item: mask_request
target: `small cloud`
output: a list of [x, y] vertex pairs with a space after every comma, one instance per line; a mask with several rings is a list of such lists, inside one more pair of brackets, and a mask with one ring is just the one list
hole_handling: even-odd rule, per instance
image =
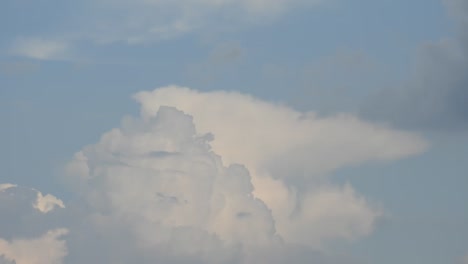
[[37, 198], [33, 206], [36, 209], [43, 213], [47, 213], [55, 209], [56, 207], [65, 208], [63, 201], [50, 194], [46, 194], [45, 196], [40, 192], [38, 190], [37, 194]]
[[66, 58], [68, 55], [69, 50], [69, 46], [67, 42], [63, 41], [46, 39], [38, 38], [21, 38], [14, 42], [10, 50], [11, 54], [25, 57], [40, 60], [58, 60]]
[[11, 188], [14, 188], [18, 186], [14, 184], [5, 183], [7, 184], [0, 184], [0, 192], [2, 192]]

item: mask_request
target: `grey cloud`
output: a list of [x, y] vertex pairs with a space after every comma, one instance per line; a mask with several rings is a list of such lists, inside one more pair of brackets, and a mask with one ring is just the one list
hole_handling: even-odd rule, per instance
[[361, 109], [361, 114], [367, 118], [389, 122], [397, 126], [414, 129], [468, 129], [468, 23], [468, 2], [460, 0], [445, 0], [450, 12], [457, 23], [458, 36], [454, 39], [442, 40], [437, 43], [426, 44], [420, 47], [415, 70], [408, 81], [399, 89], [385, 90], [376, 96]]

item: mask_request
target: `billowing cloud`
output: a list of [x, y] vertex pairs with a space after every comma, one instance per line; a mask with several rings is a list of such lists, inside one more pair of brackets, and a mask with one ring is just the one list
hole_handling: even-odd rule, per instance
[[[139, 238], [139, 243], [146, 247], [152, 247], [163, 244], [169, 244], [172, 250], [192, 253], [215, 246], [221, 242], [230, 245], [242, 244], [265, 245], [275, 240], [275, 230], [271, 213], [264, 202], [254, 197], [249, 172], [241, 165], [223, 166], [221, 158], [211, 151], [208, 142], [209, 136], [197, 134], [191, 117], [173, 108], [162, 107], [154, 118], [145, 122], [136, 121], [135, 126], [131, 125], [106, 133], [98, 144], [86, 147], [69, 166], [70, 173], [78, 172], [79, 182], [86, 185], [83, 194], [96, 212], [107, 212], [117, 219], [126, 218], [129, 226]], [[185, 238], [190, 233], [194, 240]], [[175, 241], [177, 246], [172, 245]]]
[[[186, 88], [171, 86], [136, 94], [135, 99], [141, 103], [141, 116], [124, 118], [120, 127], [103, 134], [99, 141], [80, 150], [66, 166], [64, 177], [69, 181], [76, 198], [67, 207], [57, 198], [29, 190], [27, 197], [11, 194], [20, 190], [12, 185], [3, 185], [0, 193], [11, 200], [5, 208], [23, 208], [19, 214], [31, 215], [28, 210], [34, 210], [36, 219], [48, 218], [55, 226], [43, 226], [41, 234], [36, 230], [30, 235], [11, 234], [1, 241], [0, 253], [9, 261], [26, 261], [20, 253], [36, 249], [38, 243], [53, 250], [48, 263], [98, 263], [263, 263], [308, 263], [315, 261], [322, 263], [355, 263], [347, 257], [345, 261], [333, 254], [333, 241], [353, 241], [371, 233], [377, 219], [383, 214], [383, 209], [356, 192], [351, 185], [334, 183], [329, 176], [336, 169], [365, 162], [396, 159], [419, 153], [425, 149], [427, 143], [417, 135], [370, 124], [349, 115], [319, 117], [312, 113], [302, 113], [282, 105], [265, 102], [243, 94], [223, 92], [204, 93]], [[15, 206], [14, 201], [24, 201], [25, 206]], [[9, 223], [15, 231], [19, 225]]]
[[283, 105], [265, 102], [239, 93], [222, 91], [203, 93], [183, 87], [169, 86], [149, 92], [142, 92], [135, 95], [135, 99], [142, 104], [141, 114], [145, 119], [155, 115], [160, 107], [164, 105], [173, 106], [193, 116], [197, 129], [202, 133], [213, 133], [215, 138], [211, 144], [215, 152], [221, 155], [225, 164], [236, 163], [244, 164], [256, 174], [268, 169], [277, 178], [289, 178], [300, 177], [315, 178], [331, 172], [337, 168], [373, 160], [391, 160], [419, 153], [425, 149], [426, 144], [421, 138], [414, 134], [389, 129], [362, 121], [351, 115], [343, 114], [330, 117], [321, 118], [312, 112], [299, 112]]
[[362, 114], [371, 119], [386, 121], [400, 127], [416, 129], [464, 129], [468, 128], [468, 83], [468, 31], [468, 6], [465, 0], [443, 0], [456, 23], [458, 35], [454, 38], [441, 40], [436, 43], [429, 43], [421, 46], [416, 61], [415, 71], [410, 75], [410, 80], [399, 89], [389, 90], [384, 90], [363, 108]]
[[[68, 166], [69, 173], [74, 175], [82, 193], [96, 210], [105, 210], [134, 219], [135, 232], [146, 245], [167, 243], [175, 233], [167, 231], [177, 227], [193, 229], [216, 237], [227, 244], [245, 243], [257, 246], [273, 243], [278, 239], [287, 243], [305, 244], [316, 249], [322, 248], [327, 241], [337, 239], [351, 240], [370, 233], [381, 210], [356, 193], [350, 185], [341, 187], [333, 185], [326, 176], [337, 168], [374, 160], [391, 160], [419, 153], [426, 147], [426, 143], [416, 135], [387, 129], [363, 122], [352, 116], [342, 116], [319, 118], [312, 113], [301, 113], [284, 106], [264, 102], [242, 94], [222, 92], [202, 93], [186, 88], [172, 86], [138, 94], [134, 97], [142, 104], [142, 118], [125, 118], [121, 127], [104, 134], [99, 143], [84, 148]], [[195, 248], [200, 251], [206, 244], [199, 242]], [[183, 112], [166, 106], [175, 107]], [[214, 244], [208, 240], [207, 245]]]
[[[141, 113], [145, 121], [155, 116], [159, 108], [165, 105], [174, 106], [193, 116], [196, 127], [202, 133], [214, 133], [214, 139], [211, 145], [215, 153], [220, 154], [225, 165], [236, 163], [244, 164], [251, 173], [255, 196], [265, 202], [272, 211], [278, 234], [284, 239], [296, 243], [304, 243], [320, 248], [324, 241], [335, 238], [343, 238], [352, 239], [369, 233], [372, 229], [374, 221], [380, 214], [380, 210], [371, 206], [348, 186], [342, 189], [332, 185], [327, 178], [335, 169], [374, 160], [391, 160], [419, 153], [425, 149], [426, 143], [416, 135], [388, 129], [370, 124], [348, 115], [319, 118], [313, 112], [301, 113], [282, 105], [269, 103], [238, 93], [220, 92], [202, 93], [186, 88], [171, 86], [149, 92], [141, 92], [134, 96], [142, 105]], [[328, 216], [343, 213], [339, 221], [329, 221]], [[316, 204], [322, 204], [328, 209], [320, 210]], [[320, 223], [324, 223], [328, 228], [320, 227]], [[317, 226], [311, 226], [310, 222], [315, 222]]]

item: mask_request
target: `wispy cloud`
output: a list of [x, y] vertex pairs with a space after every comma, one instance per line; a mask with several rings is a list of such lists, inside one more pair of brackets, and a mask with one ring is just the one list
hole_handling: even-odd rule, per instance
[[69, 55], [69, 44], [64, 41], [44, 39], [42, 38], [20, 38], [14, 42], [10, 50], [10, 54], [41, 60], [58, 60], [67, 58]]
[[[267, 22], [273, 20], [289, 10], [302, 6], [308, 6], [316, 4], [321, 1], [295, 0], [240, 0], [175, 0], [120, 0], [116, 1], [102, 0], [87, 0], [76, 3], [77, 7], [67, 9], [67, 15], [62, 17], [46, 30], [37, 30], [39, 35], [19, 39], [12, 44], [11, 53], [37, 59], [59, 59], [68, 54], [71, 45], [78, 43], [88, 43], [102, 45], [116, 42], [130, 44], [149, 43], [172, 38], [191, 33], [214, 30], [218, 32]], [[47, 35], [41, 36], [41, 31], [48, 31]]]

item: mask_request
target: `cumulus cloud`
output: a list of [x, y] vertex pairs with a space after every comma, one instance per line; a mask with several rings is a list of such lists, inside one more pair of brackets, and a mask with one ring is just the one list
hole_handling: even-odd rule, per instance
[[[370, 204], [353, 191], [351, 185], [341, 189], [331, 185], [327, 177], [336, 169], [374, 160], [392, 160], [422, 152], [426, 147], [426, 142], [416, 135], [369, 124], [349, 115], [342, 115], [320, 118], [313, 113], [301, 113], [282, 105], [265, 102], [240, 93], [218, 92], [203, 93], [183, 87], [171, 86], [149, 92], [142, 92], [135, 95], [136, 100], [142, 104], [141, 113], [145, 121], [154, 117], [160, 107], [165, 105], [174, 106], [193, 116], [197, 129], [202, 133], [214, 133], [214, 140], [210, 143], [215, 153], [220, 154], [225, 165], [236, 163], [244, 164], [251, 173], [255, 196], [265, 202], [272, 211], [278, 234], [284, 239], [296, 243], [304, 243], [320, 248], [325, 240], [340, 238], [353, 239], [369, 233], [372, 229], [375, 220], [382, 212]], [[333, 215], [333, 211], [343, 213], [339, 221], [329, 221], [328, 214]], [[322, 211], [316, 206], [323, 203], [327, 209]], [[320, 223], [327, 224], [328, 228], [320, 227]], [[316, 226], [311, 226], [309, 222], [316, 222]], [[343, 209], [349, 206], [350, 210]]]
[[[171, 246], [171, 250], [189, 252], [196, 252], [216, 245], [218, 240], [230, 245], [241, 244], [264, 245], [274, 240], [275, 232], [271, 213], [263, 202], [252, 195], [253, 188], [248, 171], [241, 165], [222, 166], [221, 158], [211, 151], [207, 141], [209, 136], [197, 135], [191, 117], [173, 108], [162, 107], [154, 118], [143, 123], [127, 124], [121, 129], [115, 129], [104, 135], [98, 144], [85, 148], [70, 165], [71, 173], [78, 172], [78, 176], [87, 186], [83, 193], [97, 212], [108, 211], [117, 219], [124, 217], [128, 219], [130, 227], [138, 235], [141, 245], [147, 247], [178, 241], [177, 246]], [[191, 234], [195, 240], [183, 239], [187, 234]]]
[[37, 197], [36, 201], [33, 206], [38, 210], [43, 213], [47, 213], [55, 209], [56, 207], [65, 208], [63, 201], [54, 196], [50, 194], [46, 194], [45, 197], [41, 192], [37, 191]]
[[444, 0], [449, 12], [456, 23], [458, 33], [456, 37], [422, 45], [417, 56], [415, 69], [407, 83], [403, 84], [400, 89], [384, 90], [362, 109], [363, 116], [376, 120], [383, 120], [400, 127], [416, 129], [468, 129], [468, 108], [466, 103], [468, 99], [468, 53], [468, 6], [465, 0]]
[[65, 229], [57, 229], [55, 230], [50, 230], [39, 238], [15, 239], [11, 241], [0, 239], [0, 256], [3, 256], [4, 260], [8, 263], [10, 262], [18, 264], [60, 264], [67, 254], [66, 241], [60, 238], [69, 232]]
[[425, 149], [427, 143], [415, 134], [393, 130], [362, 121], [351, 115], [343, 114], [319, 119], [314, 112], [299, 112], [280, 104], [268, 103], [240, 93], [219, 91], [207, 93], [203, 93], [183, 87], [169, 86], [149, 92], [141, 92], [135, 95], [135, 99], [142, 104], [141, 113], [145, 119], [155, 115], [160, 107], [164, 105], [173, 106], [193, 116], [197, 129], [202, 133], [213, 133], [216, 137], [211, 144], [215, 152], [221, 155], [226, 164], [235, 163], [243, 164], [255, 172], [270, 168], [275, 171], [288, 170], [287, 172], [276, 173], [275, 177], [286, 178], [305, 176], [302, 171], [293, 171], [299, 168], [307, 170], [307, 177], [315, 177], [326, 174], [342, 166], [357, 164], [371, 160], [391, 160], [419, 153]]
[[[350, 184], [341, 185], [333, 182], [329, 176], [336, 169], [365, 162], [396, 159], [419, 153], [425, 149], [426, 142], [415, 134], [398, 131], [370, 124], [349, 115], [318, 117], [313, 113], [302, 113], [282, 105], [265, 102], [243, 94], [224, 92], [201, 92], [177, 86], [170, 86], [134, 95], [141, 104], [141, 117], [124, 117], [121, 126], [103, 134], [99, 141], [78, 151], [65, 168], [65, 177], [70, 183], [76, 198], [66, 208], [61, 200], [51, 195], [43, 195], [36, 190], [18, 188], [11, 185], [1, 185], [2, 211], [18, 208], [17, 219], [49, 219], [55, 226], [43, 225], [40, 233], [36, 230], [26, 234], [11, 233], [0, 241], [0, 253], [8, 261], [29, 261], [21, 252], [31, 252], [30, 258], [49, 248], [50, 255], [38, 255], [35, 259], [52, 263], [129, 263], [283, 263], [287, 261], [293, 263], [353, 263], [351, 259], [333, 255], [332, 241], [353, 241], [371, 233], [377, 220], [384, 210], [355, 191]], [[11, 218], [0, 225], [17, 231], [29, 223], [13, 224]], [[27, 195], [17, 195], [23, 189]]]
[[[228, 244], [240, 243], [261, 246], [279, 240], [289, 243], [304, 244], [320, 250], [328, 240], [341, 239], [352, 240], [371, 233], [376, 218], [382, 213], [380, 209], [355, 192], [351, 186], [335, 186], [326, 178], [334, 169], [373, 160], [391, 160], [419, 153], [426, 147], [426, 143], [416, 135], [375, 126], [351, 116], [319, 118], [312, 113], [301, 113], [284, 106], [264, 102], [242, 94], [222, 92], [203, 93], [185, 88], [173, 86], [136, 94], [135, 98], [142, 104], [142, 118], [125, 118], [121, 127], [104, 134], [99, 143], [89, 146], [78, 152], [68, 167], [82, 193], [96, 210], [109, 210], [113, 213], [133, 219], [132, 228], [145, 245], [155, 245], [175, 240], [172, 229], [181, 227], [198, 230]], [[216, 244], [209, 239], [206, 244], [198, 242], [194, 249], [201, 250], [204, 246]], [[166, 106], [172, 106], [185, 112], [183, 113]]]

